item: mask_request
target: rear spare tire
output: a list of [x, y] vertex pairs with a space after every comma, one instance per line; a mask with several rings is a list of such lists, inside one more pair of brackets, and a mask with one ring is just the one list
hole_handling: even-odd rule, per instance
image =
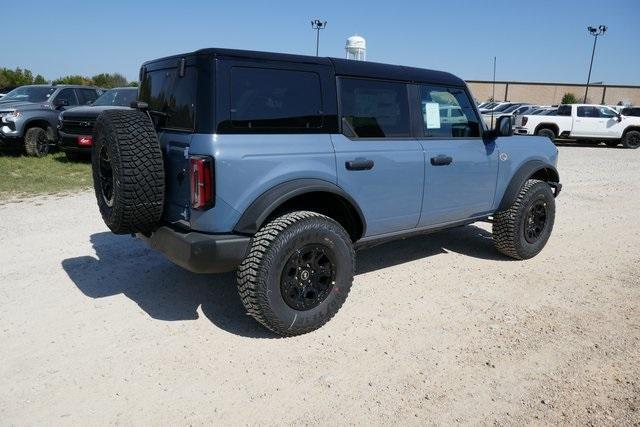
[[108, 227], [116, 234], [149, 233], [156, 228], [162, 215], [165, 190], [164, 170], [162, 153], [154, 127], [149, 117], [139, 110], [107, 110], [100, 114], [96, 122], [94, 143], [92, 149], [92, 170], [94, 186], [97, 202], [103, 219]]

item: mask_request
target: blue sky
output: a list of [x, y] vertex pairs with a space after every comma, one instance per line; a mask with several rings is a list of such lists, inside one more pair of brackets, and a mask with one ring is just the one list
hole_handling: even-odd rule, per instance
[[609, 30], [605, 37], [599, 38], [592, 80], [623, 84], [640, 84], [640, 0], [594, 1], [589, 0], [471, 1], [462, 0], [362, 1], [258, 1], [182, 0], [128, 1], [31, 0], [3, 2], [0, 30], [0, 67], [25, 67], [50, 79], [69, 74], [93, 75], [102, 72], [119, 72], [135, 80], [139, 65], [146, 60], [205, 47], [224, 47], [306, 54], [315, 54], [315, 34], [310, 27], [310, 19], [318, 17], [328, 21], [327, 28], [321, 32], [320, 55], [343, 57], [345, 38], [356, 33], [367, 38], [369, 60], [450, 71], [466, 79], [491, 79], [493, 55], [498, 57], [497, 79], [531, 81], [585, 82], [593, 39], [586, 31], [586, 25], [608, 24]]

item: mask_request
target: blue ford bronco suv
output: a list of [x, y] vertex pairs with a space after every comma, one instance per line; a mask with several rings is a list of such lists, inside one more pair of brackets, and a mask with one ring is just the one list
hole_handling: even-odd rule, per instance
[[[494, 129], [486, 129], [464, 81], [446, 72], [340, 59], [224, 49], [206, 49], [147, 62], [141, 67], [139, 100], [128, 110], [106, 110], [97, 119], [92, 155], [94, 188], [101, 215], [114, 234], [136, 234], [177, 264], [196, 273], [213, 273], [237, 270], [237, 287], [247, 312], [271, 331], [288, 337], [317, 329], [334, 316], [346, 299], [354, 278], [355, 249], [385, 241], [486, 220], [492, 222], [495, 245], [502, 254], [518, 259], [532, 258], [544, 248], [554, 225], [555, 200], [561, 188], [556, 167], [558, 151], [545, 137], [513, 137], [511, 118], [501, 118]], [[462, 114], [453, 116], [442, 113], [454, 109]]]

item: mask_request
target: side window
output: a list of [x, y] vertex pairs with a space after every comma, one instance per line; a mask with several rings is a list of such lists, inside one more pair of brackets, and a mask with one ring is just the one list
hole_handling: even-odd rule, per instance
[[195, 117], [196, 83], [197, 72], [193, 66], [187, 66], [183, 77], [179, 77], [177, 68], [150, 71], [145, 73], [140, 90], [140, 100], [148, 103], [150, 109], [164, 114], [164, 117], [154, 114], [154, 120], [157, 126], [164, 128], [187, 130], [193, 130]]
[[81, 105], [86, 105], [92, 103], [97, 99], [99, 95], [97, 91], [94, 89], [77, 89], [78, 93], [80, 97], [80, 101], [79, 99]]
[[617, 116], [617, 115], [612, 109], [605, 107], [597, 107], [597, 109], [599, 113], [599, 117], [606, 118], [612, 118]]
[[56, 97], [56, 101], [59, 100], [65, 100], [67, 101], [69, 106], [79, 105], [75, 92], [76, 91], [72, 88], [66, 88], [61, 90], [59, 94]]
[[[459, 138], [480, 137], [480, 123], [469, 99], [465, 91], [459, 88], [454, 88], [426, 85], [421, 85], [420, 90], [421, 110], [423, 121], [423, 128], [424, 136], [428, 137], [451, 138]], [[444, 109], [451, 111], [450, 117], [441, 116], [440, 111]]]
[[275, 69], [240, 67], [233, 67], [231, 73], [230, 110], [231, 125], [235, 128], [256, 129], [301, 129], [320, 128], [322, 124], [322, 104], [320, 80], [319, 75], [313, 72]]
[[407, 84], [392, 82], [347, 78], [341, 78], [340, 83], [340, 97], [343, 126], [358, 137], [394, 138], [410, 136], [410, 122], [407, 89]]
[[598, 110], [594, 107], [588, 106], [582, 106], [577, 108], [577, 115], [578, 117], [589, 118], [598, 118], [599, 114]]

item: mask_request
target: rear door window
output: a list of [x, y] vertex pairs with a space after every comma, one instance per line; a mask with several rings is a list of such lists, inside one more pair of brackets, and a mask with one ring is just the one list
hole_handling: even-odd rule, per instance
[[403, 83], [349, 78], [341, 78], [340, 83], [340, 94], [341, 112], [344, 131], [362, 138], [397, 138], [410, 136], [410, 120], [407, 89], [407, 85]]
[[597, 108], [589, 106], [583, 106], [577, 108], [577, 115], [578, 117], [587, 118], [598, 118], [599, 116], [599, 112]]
[[70, 106], [79, 105], [77, 97], [74, 89], [72, 88], [64, 88], [66, 89], [62, 89], [55, 99], [57, 101], [62, 100], [66, 100], [68, 104], [66, 105]]
[[[420, 85], [421, 114], [423, 119], [423, 133], [424, 137], [445, 138], [467, 138], [480, 136], [480, 122], [465, 91], [459, 88], [427, 85]], [[451, 117], [443, 117], [438, 113], [443, 110], [451, 110]]]
[[317, 73], [304, 71], [245, 67], [233, 67], [231, 71], [230, 116], [232, 127], [246, 129], [275, 129], [290, 130], [319, 128], [323, 125], [322, 96], [320, 78]]
[[194, 66], [186, 66], [184, 76], [180, 77], [177, 68], [147, 71], [144, 75], [140, 89], [140, 100], [147, 103], [150, 110], [161, 114], [152, 115], [157, 126], [163, 128], [193, 131], [194, 127], [196, 102], [196, 81], [197, 73]]

